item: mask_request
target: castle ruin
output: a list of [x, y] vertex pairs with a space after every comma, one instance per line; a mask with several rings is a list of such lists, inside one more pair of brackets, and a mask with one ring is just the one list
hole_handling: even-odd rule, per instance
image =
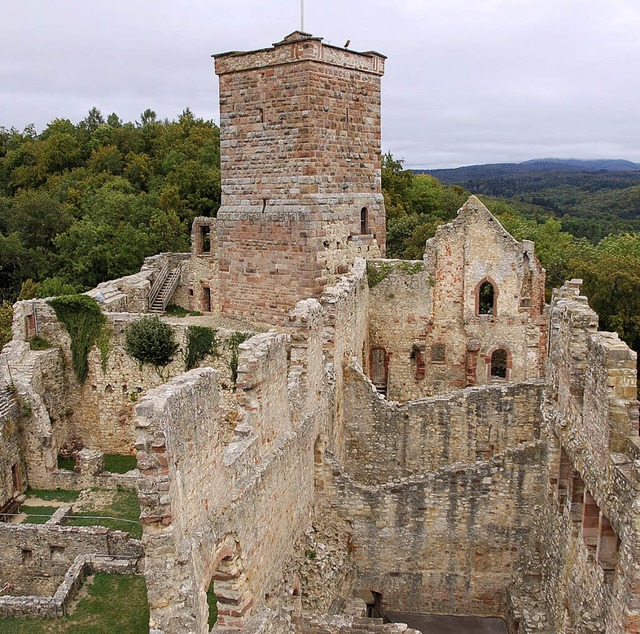
[[[0, 597], [1, 614], [61, 614], [73, 584], [88, 570], [145, 572], [152, 634], [208, 633], [207, 590], [215, 589], [219, 615], [212, 631], [257, 633], [400, 632], [408, 628], [382, 619], [393, 612], [502, 618], [511, 634], [640, 633], [640, 450], [635, 353], [613, 333], [602, 332], [577, 279], [569, 281], [544, 303], [545, 274], [529, 241], [516, 242], [477, 197], [470, 197], [454, 221], [439, 228], [419, 261], [384, 260], [385, 220], [380, 174], [380, 85], [385, 56], [337, 48], [298, 31], [268, 49], [215, 56], [221, 100], [222, 205], [217, 217], [194, 220], [191, 254], [162, 254], [147, 259], [139, 274], [102, 284], [87, 295], [96, 298], [107, 321], [108, 345], [89, 350], [85, 382], [74, 376], [69, 334], [45, 299], [16, 303], [12, 339], [0, 356], [1, 397], [0, 504], [6, 513], [27, 487], [70, 489], [128, 487], [138, 492], [143, 530], [141, 542], [119, 531], [72, 529], [57, 521], [42, 526], [0, 523], [0, 583], [11, 578], [16, 590]], [[160, 372], [129, 357], [123, 345], [127, 326], [152, 311], [163, 316], [184, 351], [190, 324], [215, 329], [218, 346], [197, 368], [186, 372], [180, 354]], [[104, 472], [102, 454], [136, 454], [137, 469], [121, 475]], [[82, 443], [75, 471], [58, 469], [57, 454], [71, 438]], [[163, 315], [168, 302], [203, 314], [184, 318]], [[36, 334], [54, 345], [33, 351], [28, 342]]]

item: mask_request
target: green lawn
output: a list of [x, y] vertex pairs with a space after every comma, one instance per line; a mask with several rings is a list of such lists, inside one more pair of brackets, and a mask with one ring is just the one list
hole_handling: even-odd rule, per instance
[[27, 504], [24, 504], [20, 506], [19, 512], [27, 514], [27, 518], [23, 521], [26, 523], [37, 524], [44, 524], [59, 507], [55, 506], [31, 506]]
[[125, 473], [137, 467], [137, 459], [135, 455], [109, 454], [104, 454], [104, 470], [111, 473], [116, 473], [120, 474]]
[[77, 491], [72, 491], [57, 489], [53, 490], [29, 489], [24, 494], [29, 498], [37, 498], [48, 501], [65, 502], [72, 502], [76, 500], [81, 492]]
[[120, 518], [133, 521], [136, 523], [125, 522], [114, 519], [98, 519], [72, 516], [65, 521], [65, 525], [72, 526], [91, 526], [98, 525], [129, 532], [133, 538], [142, 538], [142, 527], [139, 522], [140, 510], [137, 493], [119, 488], [112, 502], [106, 505], [95, 505], [90, 508], [85, 508], [75, 511], [75, 515], [86, 516], [103, 516], [111, 518]]
[[61, 619], [17, 618], [0, 618], [0, 633], [9, 634], [148, 634], [149, 614], [144, 577], [131, 575], [113, 575], [97, 573], [92, 584], [88, 584], [89, 596], [80, 600], [73, 614]]

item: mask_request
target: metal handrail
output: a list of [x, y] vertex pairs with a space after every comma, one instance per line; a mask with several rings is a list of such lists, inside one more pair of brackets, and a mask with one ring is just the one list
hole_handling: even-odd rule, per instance
[[157, 297], [169, 273], [169, 264], [168, 259], [164, 265], [160, 272], [156, 278], [151, 288], [149, 296], [149, 305], [151, 306]]
[[182, 262], [179, 262], [175, 269], [171, 274], [172, 275], [172, 279], [171, 283], [162, 299], [162, 308], [163, 313], [169, 303], [179, 283], [181, 272]]

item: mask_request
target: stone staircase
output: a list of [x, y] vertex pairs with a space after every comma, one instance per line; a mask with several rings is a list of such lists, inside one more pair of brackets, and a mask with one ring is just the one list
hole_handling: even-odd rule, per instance
[[164, 313], [174, 294], [179, 282], [181, 273], [181, 262], [173, 268], [170, 268], [168, 261], [158, 275], [152, 286], [149, 297], [149, 306], [150, 312], [159, 314]]

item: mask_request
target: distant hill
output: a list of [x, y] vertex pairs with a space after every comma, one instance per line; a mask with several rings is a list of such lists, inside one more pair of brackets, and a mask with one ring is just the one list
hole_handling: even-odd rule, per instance
[[600, 159], [590, 160], [545, 158], [547, 159], [534, 159], [518, 163], [503, 163], [474, 165], [448, 169], [424, 170], [413, 170], [417, 173], [428, 173], [443, 181], [462, 184], [468, 179], [478, 179], [546, 173], [568, 173], [629, 172], [635, 175], [640, 173], [640, 164], [621, 159]]
[[624, 160], [587, 160], [546, 158], [514, 163], [474, 165], [451, 169], [429, 170], [414, 170], [418, 173], [427, 173], [446, 183], [456, 184], [475, 194], [503, 199], [525, 215], [539, 217], [551, 214], [561, 219], [564, 229], [576, 235], [586, 237], [596, 242], [607, 234], [640, 230], [640, 164]]

